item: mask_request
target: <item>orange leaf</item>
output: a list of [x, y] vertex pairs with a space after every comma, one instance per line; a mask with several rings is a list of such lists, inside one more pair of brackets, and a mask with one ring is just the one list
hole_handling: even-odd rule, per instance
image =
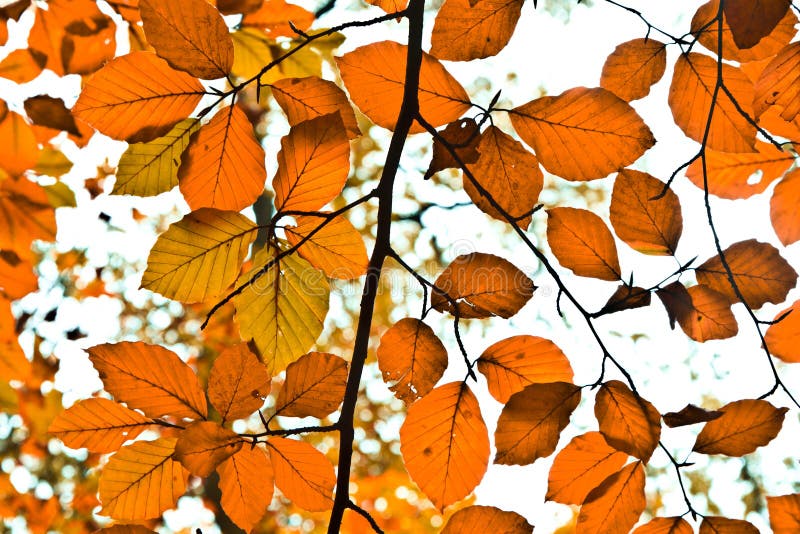
[[561, 265], [573, 271], [576, 275], [597, 278], [603, 280], [612, 281], [621, 280], [621, 272], [614, 238], [602, 219], [590, 211], [583, 209], [564, 207], [548, 209], [547, 239], [551, 249]]
[[[423, 178], [429, 180], [435, 173], [448, 168], [460, 168], [461, 164], [475, 163], [479, 156], [477, 146], [481, 139], [479, 128], [475, 120], [469, 117], [452, 122], [439, 132], [442, 140], [434, 137], [431, 162]], [[454, 149], [459, 158], [460, 162], [455, 159], [448, 149], [447, 144]]]
[[349, 139], [353, 139], [361, 135], [352, 106], [349, 102], [345, 93], [334, 83], [315, 76], [301, 78], [284, 78], [276, 81], [271, 85], [273, 97], [286, 114], [290, 125], [294, 126], [304, 121], [335, 112], [339, 114], [346, 129]]
[[497, 451], [494, 464], [517, 465], [526, 465], [532, 463], [537, 459], [548, 456], [553, 453], [558, 443], [561, 431], [569, 424], [570, 417], [580, 401], [581, 388], [572, 384], [561, 382], [539, 384], [531, 384], [511, 396], [502, 411], [498, 420], [495, 435], [495, 444]]
[[600, 431], [611, 446], [647, 462], [658, 444], [661, 432], [660, 414], [651, 403], [632, 391], [623, 382], [613, 380], [603, 384], [597, 394], [595, 404], [595, 415], [598, 421]]
[[636, 528], [632, 534], [693, 534], [693, 530], [691, 526], [686, 520], [681, 517], [659, 517], [653, 519], [647, 523]]
[[349, 161], [350, 149], [346, 131], [339, 113], [331, 113], [302, 122], [292, 127], [288, 135], [281, 139], [281, 150], [278, 154], [278, 170], [273, 180], [276, 209], [280, 212], [291, 210], [316, 211], [332, 200], [341, 192], [347, 179], [350, 167]]
[[194, 210], [203, 207], [212, 207], [223, 210], [239, 211], [251, 205], [263, 191], [266, 177], [264, 150], [254, 136], [252, 125], [243, 111], [237, 106], [230, 106], [217, 113], [214, 117], [191, 136], [188, 146], [182, 155], [178, 175], [180, 189], [190, 207]]
[[705, 516], [700, 526], [699, 534], [759, 534], [758, 529], [750, 523], [744, 520], [729, 519], [717, 516]]
[[323, 454], [308, 443], [279, 437], [271, 437], [267, 443], [270, 450], [270, 458], [274, 471], [275, 483], [284, 495], [302, 509], [309, 511], [322, 511], [330, 509], [333, 505], [332, 496], [333, 489], [336, 483], [336, 477], [333, 467]]
[[[757, 140], [755, 146], [757, 152], [735, 153], [719, 152], [711, 150], [706, 150], [706, 164], [708, 188], [710, 193], [719, 197], [731, 199], [746, 198], [764, 191], [774, 180], [778, 178], [791, 166], [794, 159], [790, 153], [778, 150], [774, 145]], [[703, 190], [704, 184], [702, 169], [702, 161], [698, 158], [687, 168], [686, 175], [693, 184]], [[752, 176], [760, 171], [760, 178], [758, 182], [752, 182]]]
[[272, 37], [296, 37], [296, 33], [289, 24], [289, 20], [299, 31], [305, 31], [310, 27], [315, 18], [314, 14], [299, 6], [288, 3], [283, 0], [265, 0], [259, 9], [246, 15], [242, 20], [242, 25], [262, 28]]
[[610, 219], [617, 236], [640, 253], [655, 255], [674, 255], [682, 232], [683, 223], [679, 198], [671, 189], [667, 189], [665, 195], [659, 199], [653, 199], [663, 191], [665, 184], [647, 173], [626, 169], [619, 172], [614, 184], [610, 209]]
[[723, 412], [716, 410], [706, 410], [692, 404], [688, 404], [678, 412], [670, 412], [663, 415], [664, 421], [667, 426], [671, 428], [695, 424], [702, 422], [708, 422], [717, 419], [723, 415]]
[[[383, 41], [363, 46], [336, 59], [343, 80], [352, 100], [365, 115], [376, 124], [390, 130], [394, 129], [402, 101], [405, 84], [407, 46], [391, 41]], [[436, 127], [452, 122], [470, 109], [469, 98], [465, 90], [437, 59], [423, 52], [423, 57], [419, 75], [419, 111], [428, 123]], [[411, 128], [411, 133], [419, 133], [425, 130], [416, 122]]]
[[744, 49], [751, 48], [757, 44], [760, 40], [770, 34], [785, 15], [791, 4], [791, 0], [726, 0], [723, 6], [725, 17], [730, 27], [733, 38], [737, 46]]
[[770, 326], [767, 330], [765, 336], [765, 342], [769, 349], [771, 354], [779, 358], [788, 363], [800, 363], [800, 330], [800, 300], [794, 302], [790, 308], [784, 310], [777, 314], [774, 320], [777, 320], [782, 317], [787, 313], [790, 313], [779, 322]]
[[646, 505], [645, 490], [645, 473], [641, 462], [636, 462], [626, 466], [620, 471], [608, 477], [596, 488], [589, 493], [581, 508], [575, 530], [577, 534], [602, 532], [606, 534], [627, 534], [638, 520]]
[[603, 307], [597, 313], [598, 316], [649, 306], [651, 301], [651, 293], [646, 289], [635, 286], [630, 286], [625, 283], [621, 283]]
[[245, 418], [261, 407], [270, 391], [270, 377], [266, 368], [250, 350], [246, 343], [240, 343], [224, 350], [215, 360], [208, 379], [208, 397], [211, 403], [215, 407], [222, 417], [222, 422]]
[[17, 300], [38, 289], [38, 276], [33, 271], [33, 265], [29, 262], [21, 259], [14, 251], [8, 250], [2, 250], [0, 253], [0, 294], [5, 298], [9, 300]]
[[31, 363], [26, 357], [22, 349], [19, 344], [15, 326], [15, 319], [11, 311], [11, 303], [4, 299], [0, 299], [0, 375], [6, 380], [22, 380], [29, 376], [31, 369]]
[[398, 12], [404, 10], [408, 4], [408, 0], [365, 0], [366, 3], [373, 5], [378, 7], [384, 11], [389, 14]]
[[13, 176], [19, 176], [36, 166], [40, 151], [32, 128], [20, 114], [9, 110], [0, 123], [0, 169], [3, 169]]
[[149, 52], [134, 52], [110, 61], [88, 81], [73, 109], [73, 113], [99, 131], [113, 138], [132, 142], [145, 142], [166, 134], [175, 124], [189, 116], [203, 95], [203, 87], [196, 79], [185, 73], [173, 70], [164, 60]]
[[505, 404], [513, 394], [523, 390], [526, 386], [536, 383], [561, 382], [573, 382], [573, 372], [569, 361], [557, 345], [547, 339], [526, 335], [519, 335], [504, 339], [486, 348], [477, 361], [478, 370], [485, 376], [489, 391], [497, 401]]
[[233, 43], [222, 15], [205, 0], [172, 0], [168, 2], [162, 2], [155, 0], [139, 0], [140, 11], [147, 40], [154, 47], [157, 54], [164, 59], [174, 68], [203, 79], [215, 79], [225, 77], [231, 69], [234, 55]]
[[670, 318], [670, 323], [672, 328], [677, 320], [685, 334], [692, 339], [699, 342], [716, 339], [725, 339], [735, 336], [738, 331], [738, 325], [731, 310], [731, 303], [726, 296], [704, 285], [693, 286], [687, 289], [679, 282], [675, 282], [657, 291], [657, 295], [664, 305]]
[[412, 479], [439, 510], [467, 496], [482, 479], [487, 467], [490, 453], [488, 431], [482, 418], [477, 398], [462, 382], [452, 382], [433, 389], [429, 394], [411, 405], [400, 431], [401, 451], [406, 468]]
[[757, 117], [761, 115], [769, 106], [777, 106], [782, 108], [780, 117], [786, 121], [791, 122], [800, 112], [800, 93], [797, 88], [800, 84], [800, 43], [791, 43], [779, 52], [765, 68], [755, 85], [754, 110]]
[[741, 456], [751, 453], [761, 446], [766, 445], [776, 437], [782, 427], [787, 408], [776, 408], [766, 400], [751, 400], [747, 399], [732, 402], [718, 409], [723, 413], [722, 417], [708, 422], [698, 436], [692, 451], [704, 454], [723, 454], [729, 456]]
[[506, 511], [490, 506], [473, 505], [459, 510], [452, 515], [439, 534], [483, 534], [488, 533], [529, 534], [533, 532], [534, 527], [528, 523], [524, 517], [514, 512]]
[[56, 228], [55, 211], [49, 201], [44, 189], [40, 186], [24, 178], [15, 179], [7, 178], [0, 181], [0, 215], [4, 222], [0, 227], [0, 249], [12, 250], [20, 257], [26, 259], [31, 258], [31, 242], [36, 239], [47, 240], [54, 240], [56, 235]]
[[200, 421], [191, 424], [179, 434], [178, 440], [175, 449], [174, 458], [178, 461], [195, 476], [206, 477], [210, 475], [220, 463], [224, 461], [241, 449], [243, 444], [242, 438], [236, 433], [221, 426], [217, 422], [207, 421]]
[[[354, 279], [366, 273], [369, 262], [364, 241], [360, 233], [343, 214], [334, 218], [305, 240], [297, 252], [315, 267], [322, 270], [329, 278], [348, 280]], [[287, 240], [292, 246], [296, 246], [316, 229], [326, 220], [321, 217], [299, 215], [294, 217], [298, 226], [288, 226], [284, 228]], [[327, 211], [320, 214], [327, 215]]]
[[461, 318], [484, 318], [494, 316], [509, 318], [518, 312], [531, 297], [536, 288], [526, 275], [505, 259], [489, 254], [476, 252], [462, 255], [454, 259], [435, 281], [435, 287], [448, 295], [450, 299], [445, 298], [438, 290], [431, 293], [431, 306], [438, 311], [456, 314]]
[[162, 347], [138, 342], [119, 342], [121, 343], [97, 345], [88, 349], [90, 360], [99, 373], [105, 389], [119, 401], [127, 403], [129, 407], [142, 410], [147, 416], [154, 418], [167, 415], [180, 419], [184, 418], [195, 419], [207, 417], [207, 408], [205, 395], [193, 370], [174, 353]]
[[35, 79], [42, 72], [43, 68], [47, 61], [47, 57], [42, 53], [32, 49], [15, 49], [0, 62], [0, 76], [18, 84], [25, 84]]
[[276, 400], [275, 411], [276, 415], [292, 417], [311, 417], [324, 418], [338, 408], [343, 401], [348, 373], [347, 363], [344, 359], [332, 354], [317, 352], [312, 352], [302, 356], [286, 368], [286, 378]]
[[467, 61], [496, 55], [506, 46], [513, 34], [521, 13], [523, 0], [445, 0], [436, 17], [431, 38], [431, 54], [439, 59], [457, 61]]
[[100, 533], [113, 534], [157, 534], [156, 532], [140, 525], [130, 524], [129, 525], [123, 524], [116, 524], [99, 530]]
[[221, 494], [220, 504], [228, 517], [239, 527], [248, 532], [255, 526], [264, 515], [272, 499], [274, 489], [273, 472], [269, 459], [261, 447], [244, 447], [220, 465], [217, 469], [219, 476], [219, 486]]
[[781, 496], [767, 496], [766, 498], [769, 514], [770, 526], [773, 530], [773, 534], [793, 534], [800, 531], [800, 494], [795, 493]]
[[630, 101], [639, 99], [649, 95], [651, 86], [660, 80], [666, 71], [666, 48], [664, 44], [656, 40], [639, 38], [619, 44], [608, 57], [603, 67], [600, 83], [601, 87], [611, 91], [624, 100]]
[[[708, 56], [697, 53], [679, 56], [675, 66], [668, 100], [675, 122], [688, 137], [698, 142], [703, 142], [712, 105], [712, 98], [717, 80], [717, 61]], [[754, 151], [756, 129], [737, 109], [729, 97], [720, 90], [717, 95], [706, 143], [707, 147], [715, 151], [742, 153]], [[744, 111], [752, 117], [753, 113], [752, 105], [754, 94], [753, 85], [740, 69], [727, 64], [722, 64], [722, 77], [726, 86]]]
[[[650, 130], [631, 106], [613, 93], [605, 89], [578, 87], [566, 91], [560, 95], [542, 97], [514, 109], [509, 113], [512, 124], [523, 140], [532, 147], [542, 165], [550, 172], [568, 180], [590, 180], [603, 177], [636, 161], [644, 152], [656, 143]], [[576, 158], [575, 147], [581, 147], [581, 156]]]
[[797, 216], [797, 200], [800, 196], [800, 170], [795, 169], [784, 177], [776, 186], [770, 201], [770, 216], [773, 227], [782, 244], [786, 246], [800, 240], [800, 220]]
[[[723, 251], [737, 285], [745, 301], [751, 308], [756, 309], [767, 303], [779, 303], [784, 301], [789, 291], [796, 286], [798, 276], [793, 267], [780, 255], [778, 250], [770, 244], [751, 239], [731, 245]], [[738, 297], [731, 286], [725, 269], [719, 256], [714, 256], [696, 268], [697, 281], [723, 294], [732, 302], [738, 302]]]
[[[531, 218], [529, 214], [535, 205], [543, 186], [543, 176], [536, 157], [520, 143], [495, 126], [490, 126], [482, 135], [477, 149], [479, 156], [476, 162], [467, 167], [476, 180], [499, 205], [506, 214], [516, 219], [519, 226], [525, 228], [529, 225]], [[465, 174], [463, 180], [464, 189], [479, 209], [495, 218], [506, 221], [504, 215], [491, 204], [486, 196], [485, 197]]]
[[152, 423], [150, 419], [113, 401], [103, 398], [92, 398], [77, 402], [71, 407], [57, 416], [47, 430], [71, 448], [76, 449], [85, 447], [93, 452], [104, 453], [117, 451], [125, 441], [134, 439]]
[[385, 382], [391, 382], [390, 388], [396, 396], [408, 405], [428, 394], [442, 376], [448, 364], [448, 358], [446, 348], [433, 331], [431, 327], [419, 320], [411, 318], [403, 318], [386, 331], [381, 338], [377, 351], [378, 364]]
[[103, 468], [99, 482], [99, 494], [103, 507], [99, 513], [120, 520], [136, 520], [157, 518], [166, 510], [175, 506], [179, 497], [184, 493], [189, 474], [180, 463], [173, 459], [176, 440], [172, 438], [161, 438], [154, 441], [139, 441], [124, 447], [114, 454]]

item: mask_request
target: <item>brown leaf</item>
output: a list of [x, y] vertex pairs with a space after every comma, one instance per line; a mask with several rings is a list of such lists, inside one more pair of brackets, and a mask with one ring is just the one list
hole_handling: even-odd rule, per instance
[[63, 100], [59, 98], [54, 98], [47, 95], [38, 95], [25, 100], [24, 104], [25, 112], [34, 124], [68, 132], [81, 137], [81, 133], [70, 111], [65, 105]]
[[660, 80], [666, 71], [666, 46], [657, 40], [640, 38], [619, 44], [608, 57], [603, 67], [600, 83], [601, 87], [611, 91], [624, 100], [629, 101], [636, 100], [647, 96], [650, 92], [651, 86]]
[[618, 287], [603, 307], [596, 313], [599, 315], [604, 315], [637, 308], [649, 306], [651, 301], [651, 292], [641, 287], [632, 286], [622, 283]]
[[113, 401], [103, 398], [93, 398], [79, 401], [56, 417], [47, 430], [70, 448], [77, 449], [85, 447], [93, 452], [103, 453], [114, 452], [126, 441], [134, 439], [152, 424], [152, 420]]
[[285, 380], [276, 400], [275, 411], [276, 415], [291, 417], [311, 417], [324, 418], [338, 408], [343, 401], [348, 373], [347, 363], [344, 359], [332, 354], [317, 352], [312, 352], [302, 356], [287, 367]]
[[455, 61], [466, 61], [493, 56], [500, 52], [507, 44], [513, 34], [520, 16], [523, 0], [445, 0], [436, 17], [431, 38], [431, 54], [439, 59]]
[[626, 466], [620, 471], [608, 477], [598, 487], [591, 491], [581, 507], [576, 526], [576, 533], [602, 532], [606, 534], [627, 534], [638, 520], [646, 505], [645, 490], [645, 473], [641, 462], [636, 462]]
[[693, 286], [687, 289], [679, 281], [671, 284], [655, 292], [664, 305], [670, 318], [670, 322], [672, 329], [676, 320], [688, 337], [699, 342], [716, 339], [725, 339], [735, 336], [738, 332], [738, 325], [731, 310], [731, 304], [726, 296], [704, 285]]
[[452, 122], [438, 132], [444, 141], [434, 137], [432, 152], [432, 159], [423, 179], [430, 179], [435, 173], [448, 168], [460, 168], [460, 164], [451, 154], [445, 142], [449, 144], [454, 150], [463, 164], [468, 164], [476, 162], [479, 156], [477, 147], [481, 137], [478, 125], [473, 118], [466, 118]]
[[729, 456], [741, 456], [751, 453], [761, 446], [766, 445], [776, 437], [782, 427], [787, 408], [776, 408], [766, 400], [740, 400], [729, 403], [718, 410], [724, 413], [721, 417], [707, 423], [698, 436], [692, 451], [704, 454], [723, 454]]
[[698, 423], [712, 421], [722, 416], [723, 412], [716, 410], [706, 410], [692, 404], [688, 404], [678, 412], [670, 412], [663, 415], [664, 422], [668, 427], [672, 428], [690, 425]]
[[248, 446], [241, 449], [221, 464], [217, 469], [219, 476], [219, 486], [221, 494], [220, 504], [228, 517], [242, 529], [249, 532], [253, 527], [264, 515], [272, 499], [274, 490], [273, 471], [268, 457], [260, 447], [252, 447]]
[[245, 343], [240, 343], [224, 350], [215, 360], [208, 379], [208, 397], [210, 401], [220, 414], [223, 422], [245, 418], [261, 407], [270, 391], [270, 377], [265, 366], [258, 359]]
[[797, 200], [800, 196], [800, 169], [795, 169], [784, 177], [775, 187], [770, 202], [770, 216], [773, 228], [782, 244], [786, 246], [800, 240], [800, 218], [796, 215]]
[[241, 449], [244, 442], [238, 434], [221, 426], [217, 423], [210, 421], [200, 421], [191, 424], [179, 434], [175, 450], [174, 458], [178, 461], [195, 476], [206, 477], [210, 475], [219, 464]]
[[603, 280], [612, 281], [621, 280], [621, 271], [614, 238], [603, 220], [589, 210], [565, 207], [548, 209], [547, 239], [551, 249], [561, 265], [573, 271], [576, 275], [597, 278]]
[[525, 518], [514, 512], [506, 511], [490, 506], [473, 505], [459, 510], [452, 515], [439, 534], [484, 534], [489, 532], [511, 534], [531, 534], [534, 527], [527, 522]]
[[700, 526], [699, 534], [758, 534], [758, 529], [750, 523], [744, 520], [729, 519], [724, 517], [714, 516], [705, 516]]
[[333, 467], [323, 454], [306, 442], [276, 437], [271, 437], [267, 443], [273, 468], [276, 485], [284, 495], [302, 509], [309, 511], [322, 511], [330, 509], [333, 505], [332, 494], [336, 481], [336, 477]]
[[595, 413], [599, 426], [600, 431], [611, 446], [647, 462], [658, 444], [661, 432], [660, 415], [652, 404], [631, 390], [623, 382], [613, 380], [603, 384], [597, 394], [595, 404]]
[[769, 326], [765, 335], [765, 342], [771, 353], [773, 355], [788, 363], [800, 363], [800, 301], [795, 301], [790, 308], [783, 310], [776, 315], [774, 321], [784, 317], [779, 322]]
[[773, 530], [773, 534], [794, 534], [800, 530], [800, 494], [793, 494], [778, 496], [767, 496], [766, 498], [769, 514], [770, 526]]
[[757, 44], [761, 39], [770, 34], [785, 15], [789, 8], [792, 0], [726, 0], [722, 7], [734, 40], [737, 46], [744, 49], [751, 48]]

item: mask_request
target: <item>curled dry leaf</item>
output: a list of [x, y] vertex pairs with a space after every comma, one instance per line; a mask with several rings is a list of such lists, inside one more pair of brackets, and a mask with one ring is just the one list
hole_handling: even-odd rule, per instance
[[179, 434], [178, 440], [175, 449], [174, 458], [178, 461], [195, 476], [206, 477], [210, 475], [219, 464], [241, 449], [244, 442], [238, 434], [221, 426], [217, 423], [210, 421], [200, 421], [191, 424]]
[[561, 265], [573, 271], [576, 275], [597, 278], [603, 280], [612, 281], [621, 280], [621, 271], [615, 241], [610, 231], [601, 218], [588, 210], [565, 207], [548, 209], [547, 240], [553, 253]]
[[601, 87], [611, 91], [624, 100], [630, 101], [639, 99], [649, 95], [651, 86], [660, 80], [666, 71], [666, 46], [657, 40], [649, 38], [639, 38], [619, 44], [608, 57], [603, 67], [600, 83]]
[[525, 518], [514, 512], [506, 511], [490, 506], [473, 505], [459, 510], [452, 515], [442, 530], [440, 534], [483, 534], [488, 532], [514, 534], [529, 534], [533, 532], [534, 527], [527, 522]]
[[668, 427], [672, 428], [704, 422], [712, 421], [722, 416], [723, 412], [716, 410], [706, 410], [692, 404], [688, 404], [678, 412], [670, 412], [663, 415], [664, 422]]
[[630, 530], [638, 520], [646, 505], [645, 490], [645, 474], [642, 462], [636, 462], [626, 466], [621, 470], [605, 479], [600, 485], [589, 493], [581, 507], [576, 526], [576, 534], [603, 532], [607, 534], [628, 534]]
[[613, 380], [603, 384], [597, 394], [595, 404], [595, 413], [599, 426], [600, 431], [610, 445], [621, 451], [625, 452], [647, 462], [658, 444], [661, 432], [660, 415], [653, 405], [633, 391], [620, 381]]
[[215, 360], [208, 379], [208, 399], [221, 415], [223, 422], [244, 418], [261, 408], [270, 390], [270, 376], [265, 367], [252, 352], [245, 343], [240, 343], [224, 350]]
[[649, 306], [651, 301], [651, 292], [646, 289], [640, 287], [632, 286], [622, 283], [617, 288], [603, 307], [596, 314], [600, 316], [626, 310]]
[[[442, 139], [441, 141], [438, 137], [433, 139], [432, 159], [423, 179], [430, 179], [435, 173], [448, 168], [460, 168], [462, 163], [467, 164], [475, 163], [478, 159], [479, 155], [477, 147], [481, 137], [478, 125], [473, 118], [465, 118], [452, 122], [438, 132]], [[448, 145], [454, 150], [461, 162], [457, 161], [448, 149]]]
[[708, 422], [698, 436], [692, 451], [707, 454], [723, 454], [729, 456], [741, 456], [754, 452], [758, 447], [766, 445], [776, 437], [782, 427], [787, 408], [776, 408], [766, 400], [740, 400], [729, 403], [718, 410], [724, 413], [721, 418]]
[[348, 375], [347, 364], [345, 360], [333, 354], [317, 352], [312, 352], [302, 356], [287, 367], [285, 380], [283, 386], [278, 395], [275, 406], [276, 415], [295, 417], [309, 417], [324, 418], [338, 408], [343, 401]]

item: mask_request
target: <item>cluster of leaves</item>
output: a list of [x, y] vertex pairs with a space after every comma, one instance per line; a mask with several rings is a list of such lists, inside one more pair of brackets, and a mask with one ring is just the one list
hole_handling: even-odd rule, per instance
[[[417, 280], [424, 290], [421, 317], [401, 319], [384, 333], [376, 349], [377, 363], [392, 392], [409, 407], [399, 439], [405, 470], [439, 511], [466, 498], [484, 478], [495, 445], [494, 464], [526, 465], [553, 454], [586, 389], [593, 389], [597, 430], [578, 435], [557, 453], [548, 477], [548, 500], [581, 506], [575, 531], [622, 533], [633, 529], [646, 507], [645, 467], [659, 446], [669, 458], [683, 491], [683, 467], [661, 441], [662, 428], [704, 424], [692, 448], [696, 454], [742, 456], [770, 443], [780, 432], [787, 410], [766, 399], [781, 391], [800, 409], [773, 359], [797, 363], [798, 302], [769, 322], [754, 315], [763, 305], [784, 303], [798, 276], [775, 246], [751, 238], [721, 247], [709, 197], [744, 198], [765, 191], [774, 180], [770, 216], [777, 236], [785, 246], [800, 239], [800, 222], [794, 210], [800, 176], [795, 168], [800, 131], [800, 47], [793, 40], [797, 18], [786, 0], [763, 1], [712, 0], [698, 9], [685, 36], [673, 36], [647, 22], [648, 37], [623, 43], [608, 57], [598, 88], [577, 87], [506, 109], [477, 104], [441, 61], [469, 61], [499, 54], [514, 34], [522, 7], [521, 0], [446, 0], [435, 17], [429, 53], [422, 51], [424, 1], [376, 1], [387, 15], [313, 31], [314, 14], [281, 1], [148, 0], [108, 3], [129, 26], [131, 53], [116, 57], [115, 22], [92, 1], [51, 0], [46, 7], [21, 1], [2, 9], [2, 28], [30, 9], [35, 17], [26, 48], [13, 51], [0, 64], [0, 75], [23, 84], [45, 71], [88, 76], [72, 109], [60, 99], [41, 94], [25, 100], [25, 115], [0, 106], [0, 207], [8, 224], [0, 230], [1, 372], [21, 395], [36, 386], [34, 367], [17, 344], [10, 303], [37, 289], [31, 242], [56, 238], [54, 208], [71, 204], [62, 182], [45, 187], [28, 178], [62, 167], [57, 145], [65, 139], [84, 147], [94, 131], [130, 144], [117, 166], [113, 194], [152, 196], [178, 188], [192, 211], [161, 234], [151, 250], [140, 286], [179, 302], [209, 306], [205, 324], [229, 302], [243, 342], [223, 349], [204, 380], [172, 351], [138, 341], [96, 345], [87, 351], [108, 395], [79, 401], [52, 420], [48, 431], [69, 446], [112, 455], [101, 469], [98, 485], [101, 514], [120, 522], [108, 532], [148, 531], [128, 524], [158, 518], [186, 491], [189, 477], [218, 476], [222, 510], [242, 530], [257, 529], [277, 487], [283, 496], [309, 512], [332, 510], [328, 530], [338, 532], [347, 509], [380, 533], [380, 522], [350, 496], [356, 402], [369, 350], [374, 308], [384, 261], [391, 258]], [[465, 193], [481, 211], [506, 223], [543, 266], [592, 333], [602, 365], [596, 382], [575, 386], [570, 362], [554, 341], [521, 333], [493, 344], [471, 361], [458, 333], [460, 321], [517, 315], [537, 290], [534, 282], [509, 260], [480, 251], [456, 257], [433, 282], [411, 267], [391, 244], [392, 190], [405, 140], [412, 134], [428, 134], [434, 143], [428, 177], [448, 168], [460, 169]], [[649, 306], [653, 292], [688, 337], [698, 342], [734, 337], [740, 329], [731, 307], [743, 305], [762, 343], [775, 383], [761, 398], [735, 400], [714, 411], [691, 406], [665, 415], [640, 394], [633, 377], [607, 348], [595, 325], [599, 317]], [[667, 71], [667, 45], [681, 48], [672, 70], [669, 103], [676, 125], [701, 148], [665, 181], [631, 167], [657, 140], [630, 102], [645, 97]], [[593, 211], [557, 205], [546, 209], [548, 256], [528, 234], [545, 181], [541, 168], [564, 180], [584, 182], [614, 175], [608, 224]], [[332, 280], [362, 278], [365, 286], [351, 358], [312, 351], [328, 315]], [[683, 171], [702, 191], [717, 254], [698, 264], [676, 258], [683, 227], [680, 199], [669, 185]], [[346, 203], [341, 196], [351, 172], [351, 143], [363, 134], [353, 105], [373, 124], [394, 132], [375, 188]], [[451, 515], [444, 532], [531, 532], [533, 527], [518, 513], [471, 505]], [[685, 516], [654, 518], [636, 532], [692, 532], [687, 516], [700, 521], [700, 532], [757, 532], [746, 520], [699, 514], [685, 489]], [[646, 255], [674, 257], [679, 267], [652, 288], [636, 287], [619, 260], [618, 243]], [[341, 31], [396, 19], [408, 21], [408, 44], [377, 41], [333, 58]], [[290, 126], [277, 154], [266, 154], [256, 134], [259, 123], [247, 100], [272, 96]], [[616, 284], [606, 305], [591, 313], [570, 290], [552, 258], [574, 274]], [[451, 316], [465, 379], [438, 384], [451, 363], [446, 347], [425, 320], [433, 310]], [[767, 497], [774, 531], [796, 532], [800, 494]], [[348, 217], [352, 209], [374, 201], [378, 204], [372, 253]], [[240, 212], [264, 198], [267, 156], [278, 162], [271, 184], [271, 217], [255, 222]], [[492, 439], [481, 412], [476, 369], [502, 408]], [[338, 471], [315, 446], [294, 435], [338, 433]], [[326, 418], [339, 409], [336, 423], [277, 429], [276, 416]], [[255, 416], [264, 428], [258, 432], [237, 431], [236, 421]], [[321, 78], [323, 60], [341, 75], [341, 84]], [[275, 376], [284, 378], [273, 405], [264, 406]], [[493, 124], [501, 113], [509, 117], [512, 131]], [[231, 30], [222, 15], [240, 15], [237, 27]], [[605, 377], [612, 365], [625, 381]], [[764, 173], [758, 184], [748, 180], [755, 170]]]

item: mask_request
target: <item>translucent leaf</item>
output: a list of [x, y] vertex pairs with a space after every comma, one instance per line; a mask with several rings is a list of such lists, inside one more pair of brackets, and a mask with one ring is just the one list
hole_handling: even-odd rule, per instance
[[631, 390], [623, 382], [613, 380], [603, 384], [597, 394], [595, 404], [595, 413], [599, 426], [600, 431], [610, 445], [621, 451], [625, 452], [647, 462], [658, 444], [661, 432], [660, 415], [652, 404]]
[[515, 534], [529, 534], [533, 532], [533, 526], [528, 523], [525, 518], [514, 512], [506, 511], [490, 506], [473, 505], [459, 510], [452, 515], [442, 530], [440, 534], [483, 534], [489, 532]]
[[210, 401], [220, 414], [223, 422], [244, 418], [261, 408], [267, 395], [270, 391], [270, 376], [265, 367], [251, 351], [245, 343], [240, 343], [224, 350], [215, 360], [208, 379], [208, 397]]
[[221, 426], [217, 422], [207, 421], [200, 421], [191, 424], [179, 434], [173, 457], [195, 476], [206, 477], [210, 475], [220, 463], [224, 461], [241, 449], [243, 445], [243, 440], [238, 434]]
[[600, 83], [601, 87], [611, 91], [624, 100], [629, 101], [636, 100], [647, 96], [650, 92], [651, 86], [660, 80], [666, 71], [666, 46], [657, 40], [640, 38], [627, 41], [617, 46], [613, 52], [607, 58], [602, 71]]
[[588, 432], [572, 439], [557, 455], [550, 469], [548, 480], [548, 488], [546, 499], [562, 503], [579, 505], [583, 503], [589, 493], [608, 477], [617, 472], [627, 460], [627, 455], [609, 446], [600, 432]]
[[773, 530], [773, 534], [792, 534], [800, 531], [800, 494], [793, 494], [778, 496], [767, 496], [766, 498], [769, 514], [770, 526]]
[[782, 319], [779, 322], [769, 326], [765, 335], [765, 342], [771, 353], [773, 355], [788, 363], [800, 363], [800, 301], [795, 301], [790, 308], [783, 310], [776, 315], [774, 320]]
[[775, 232], [783, 245], [787, 246], [800, 240], [800, 219], [796, 213], [797, 200], [800, 196], [800, 170], [795, 169], [784, 177], [775, 187], [770, 202], [770, 218]]
[[287, 367], [285, 380], [276, 400], [275, 409], [276, 415], [292, 417], [309, 417], [324, 418], [338, 408], [344, 399], [345, 389], [348, 375], [347, 364], [344, 359], [332, 354], [312, 352], [302, 356]]
[[241, 449], [218, 467], [220, 491], [222, 495], [220, 501], [223, 509], [228, 517], [242, 529], [249, 532], [253, 527], [264, 515], [272, 499], [274, 488], [273, 473], [272, 466], [265, 452], [259, 447], [248, 447]]
[[576, 275], [597, 278], [603, 280], [612, 281], [621, 280], [621, 270], [614, 239], [609, 229], [599, 216], [585, 209], [559, 207], [548, 210], [547, 240], [553, 253], [561, 265], [573, 271]]
[[322, 511], [330, 509], [333, 505], [332, 494], [336, 481], [336, 476], [333, 467], [323, 454], [308, 443], [299, 441], [276, 437], [271, 437], [267, 443], [274, 472], [275, 484], [288, 499], [301, 508], [308, 511]]
[[723, 413], [722, 417], [708, 422], [698, 436], [692, 451], [704, 454], [723, 454], [729, 456], [741, 456], [754, 452], [758, 447], [766, 445], [776, 437], [782, 427], [787, 408], [776, 408], [766, 401], [746, 399], [732, 402], [719, 409]]
[[316, 77], [307, 77], [303, 78], [285, 78], [272, 83], [272, 95], [286, 114], [290, 125], [294, 126], [307, 120], [332, 113], [338, 113], [348, 133], [348, 138], [353, 139], [361, 135], [352, 106], [349, 102], [345, 93], [335, 83]]
[[730, 338], [738, 334], [738, 325], [731, 309], [731, 302], [725, 295], [705, 285], [693, 286], [687, 289], [679, 282], [675, 282], [658, 290], [656, 294], [664, 305], [669, 315], [671, 326], [677, 321], [686, 335], [695, 341], [704, 342], [709, 340]]
[[47, 430], [72, 449], [86, 448], [93, 452], [102, 453], [115, 452], [125, 441], [134, 439], [152, 424], [152, 420], [111, 400], [100, 398], [93, 398], [79, 401], [56, 417]]
[[297, 215], [295, 219], [298, 226], [288, 226], [284, 228], [289, 245], [296, 246], [302, 241], [297, 252], [315, 267], [322, 270], [329, 278], [351, 280], [366, 274], [369, 261], [363, 237], [343, 214], [320, 226], [325, 221], [322, 217]]
[[500, 52], [510, 40], [520, 16], [523, 0], [446, 0], [437, 14], [431, 38], [431, 54], [439, 59], [457, 61], [466, 61], [493, 56]]
[[641, 462], [635, 462], [624, 467], [621, 471], [608, 477], [596, 488], [589, 493], [581, 508], [576, 525], [576, 534], [603, 532], [607, 534], [627, 534], [638, 520], [646, 505], [645, 490], [645, 473]]

